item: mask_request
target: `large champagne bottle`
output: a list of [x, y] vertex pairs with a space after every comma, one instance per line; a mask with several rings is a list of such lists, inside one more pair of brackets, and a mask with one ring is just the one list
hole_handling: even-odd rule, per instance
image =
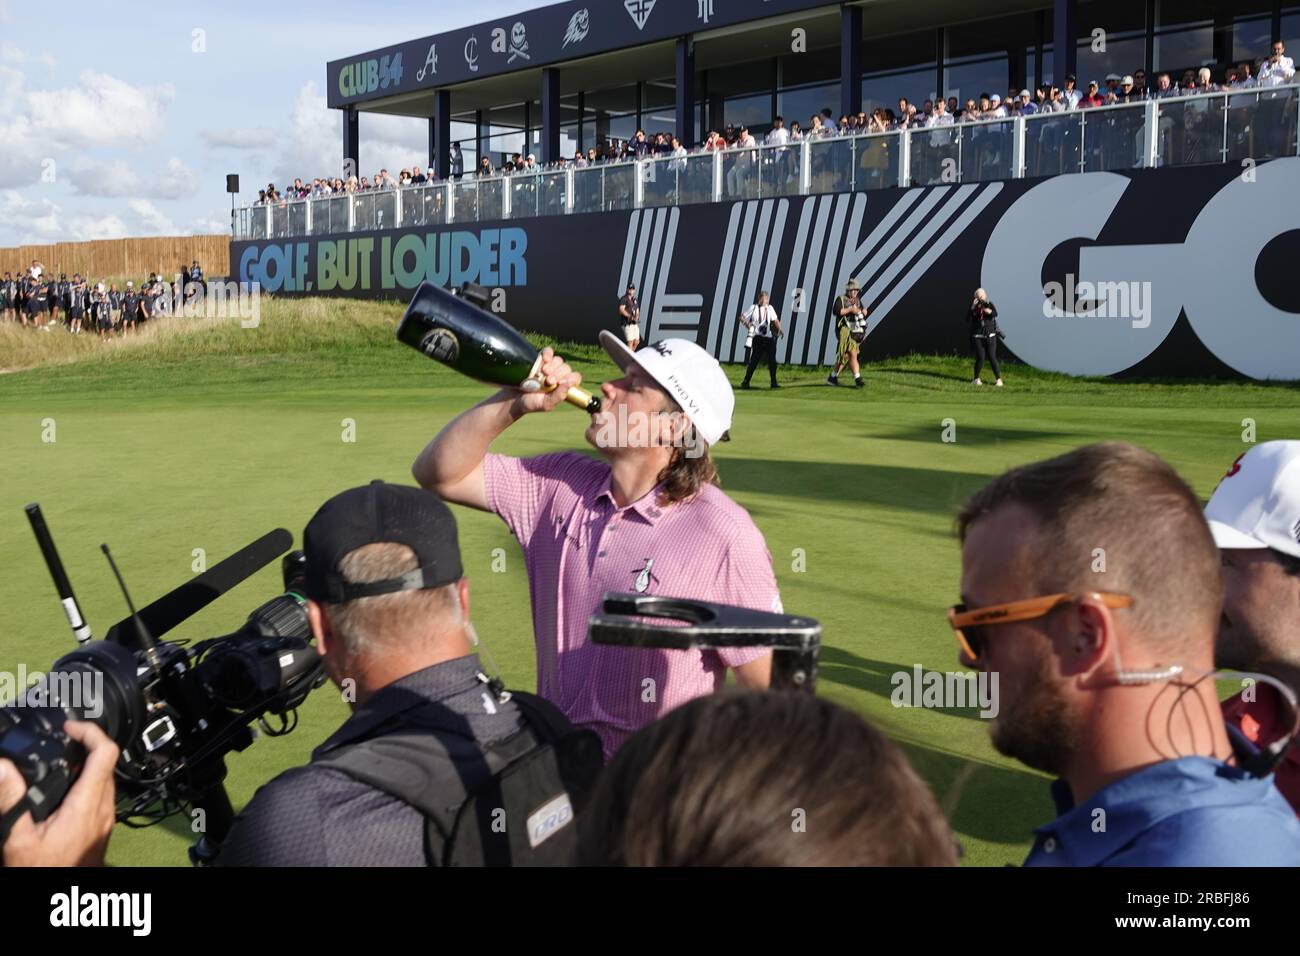
[[[541, 357], [539, 349], [501, 318], [436, 285], [424, 282], [416, 290], [398, 328], [397, 340], [478, 381], [530, 391], [548, 391], [540, 375]], [[570, 388], [564, 400], [590, 413], [600, 410], [601, 400], [580, 388]]]

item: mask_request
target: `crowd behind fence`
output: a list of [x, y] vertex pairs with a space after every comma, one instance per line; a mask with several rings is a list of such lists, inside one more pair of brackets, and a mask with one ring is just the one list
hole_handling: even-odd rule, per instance
[[793, 142], [657, 156], [558, 169], [547, 168], [305, 199], [256, 204], [235, 210], [234, 235], [239, 240], [277, 239], [360, 231], [636, 209], [648, 207], [1058, 175], [1066, 173], [1158, 168], [1213, 163], [1250, 163], [1297, 155], [1300, 84], [1268, 88], [1150, 99], [1114, 105], [845, 136], [809, 137]]

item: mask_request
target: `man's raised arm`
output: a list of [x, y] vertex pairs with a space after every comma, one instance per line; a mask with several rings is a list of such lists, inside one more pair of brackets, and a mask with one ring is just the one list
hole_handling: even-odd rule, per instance
[[524, 392], [511, 388], [505, 388], [456, 417], [434, 437], [417, 457], [412, 466], [412, 475], [421, 486], [433, 491], [445, 500], [482, 510], [489, 510], [486, 487], [482, 465], [491, 443], [509, 426], [529, 412], [550, 411], [563, 402], [568, 389], [580, 383], [582, 378], [547, 347], [542, 352], [541, 374], [546, 385], [556, 387], [550, 392]]

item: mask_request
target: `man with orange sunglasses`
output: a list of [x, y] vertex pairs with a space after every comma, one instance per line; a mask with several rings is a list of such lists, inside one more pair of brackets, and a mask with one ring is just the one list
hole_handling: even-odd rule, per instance
[[957, 518], [962, 548], [962, 602], [949, 611], [963, 664], [999, 673], [1000, 705], [990, 732], [998, 751], [1059, 778], [1051, 787], [1060, 816], [1040, 828], [1025, 865], [1219, 866], [1300, 865], [1300, 823], [1268, 777], [1253, 777], [1236, 764], [1210, 676], [1220, 609], [1219, 558], [1196, 494], [1156, 455], [1124, 443], [1102, 443], [1008, 471], [972, 496]]

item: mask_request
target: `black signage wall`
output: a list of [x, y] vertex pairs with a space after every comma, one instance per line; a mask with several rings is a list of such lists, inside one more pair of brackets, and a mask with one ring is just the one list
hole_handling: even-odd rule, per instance
[[326, 74], [327, 103], [332, 108], [554, 63], [675, 38], [706, 30], [818, 8], [836, 12], [825, 0], [654, 0], [570, 0], [501, 19], [414, 40], [327, 63]]
[[864, 355], [869, 359], [967, 349], [966, 310], [976, 287], [984, 287], [997, 306], [1008, 349], [1029, 364], [1073, 374], [1300, 378], [1300, 287], [1290, 278], [1300, 237], [1300, 157], [1241, 169], [1231, 166], [1070, 175], [1039, 179], [771, 199], [346, 234], [338, 237], [232, 243], [231, 275], [279, 295], [341, 295], [404, 300], [425, 279], [449, 286], [472, 280], [497, 291], [493, 305], [519, 328], [573, 340], [593, 341], [599, 328], [616, 328], [616, 301], [631, 280], [640, 290], [643, 339], [688, 336], [727, 362], [743, 354], [743, 331], [736, 316], [767, 289], [789, 334], [777, 346], [782, 362], [815, 365], [832, 361], [836, 341], [831, 303], [850, 277], [859, 280], [871, 320]]

